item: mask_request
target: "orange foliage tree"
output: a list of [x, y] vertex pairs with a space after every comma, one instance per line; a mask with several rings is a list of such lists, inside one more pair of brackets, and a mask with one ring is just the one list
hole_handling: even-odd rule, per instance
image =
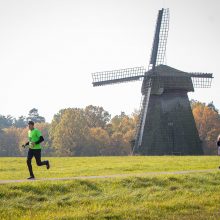
[[202, 140], [203, 144], [204, 153], [207, 154], [216, 154], [217, 151], [216, 142], [217, 137], [220, 133], [220, 116], [218, 111], [212, 103], [207, 104], [192, 100], [191, 102], [192, 110], [195, 120], [199, 135], [201, 140]]

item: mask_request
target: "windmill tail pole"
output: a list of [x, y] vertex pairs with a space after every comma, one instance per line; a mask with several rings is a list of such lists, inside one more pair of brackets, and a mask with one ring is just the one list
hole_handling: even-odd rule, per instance
[[135, 139], [135, 143], [134, 145], [132, 154], [134, 155], [136, 150], [138, 150], [141, 145], [143, 136], [143, 133], [145, 125], [146, 118], [148, 107], [149, 100], [151, 91], [151, 87], [148, 87], [147, 94], [143, 96], [142, 97], [140, 112], [139, 120], [137, 125]]

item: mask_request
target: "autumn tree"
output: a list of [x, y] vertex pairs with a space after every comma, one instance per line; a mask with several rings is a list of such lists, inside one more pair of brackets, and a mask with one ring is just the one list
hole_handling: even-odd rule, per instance
[[215, 107], [213, 103], [209, 103], [207, 106], [205, 103], [198, 102], [193, 100], [192, 105], [191, 103], [193, 113], [198, 131], [200, 138], [203, 142], [203, 146], [205, 154], [216, 154], [216, 139], [217, 137], [220, 133], [220, 116], [217, 109]]
[[138, 117], [136, 114], [136, 112], [130, 116], [127, 115], [123, 112], [120, 113], [122, 114], [114, 116], [107, 127], [110, 137], [110, 146], [115, 146], [114, 151], [113, 153], [117, 152], [117, 154], [121, 155], [125, 155], [130, 154], [131, 150], [130, 141], [135, 138], [134, 137], [137, 121]]
[[84, 111], [88, 126], [91, 128], [99, 127], [104, 128], [105, 128], [108, 122], [110, 121], [111, 115], [101, 107], [97, 106], [89, 105], [84, 110]]
[[107, 155], [106, 150], [110, 145], [110, 138], [108, 132], [104, 129], [100, 127], [95, 127], [93, 128], [89, 128], [89, 141], [86, 148], [84, 148], [86, 155], [92, 156], [99, 155]]
[[60, 114], [56, 115], [52, 123], [50, 134], [51, 139], [53, 148], [54, 148], [59, 155], [66, 156], [80, 156], [83, 148], [85, 146], [88, 144], [89, 136], [89, 128], [87, 124], [87, 121], [85, 117], [84, 112], [82, 109], [74, 108], [69, 108], [61, 111], [60, 110]]

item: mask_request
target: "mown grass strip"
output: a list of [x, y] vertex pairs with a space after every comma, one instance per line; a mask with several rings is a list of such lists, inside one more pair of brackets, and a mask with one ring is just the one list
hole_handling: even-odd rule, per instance
[[216, 169], [211, 169], [207, 170], [197, 170], [179, 171], [173, 171], [155, 172], [151, 172], [126, 174], [104, 175], [106, 176], [99, 175], [101, 176], [81, 176], [75, 177], [57, 178], [45, 178], [30, 180], [25, 179], [17, 180], [0, 180], [0, 184], [13, 183], [29, 182], [48, 181], [64, 181], [68, 180], [85, 179], [97, 179], [116, 178], [121, 178], [130, 177], [134, 176], [134, 177], [150, 175], [165, 175], [169, 174], [178, 175], [182, 174], [199, 173], [203, 173], [214, 172], [219, 171]]

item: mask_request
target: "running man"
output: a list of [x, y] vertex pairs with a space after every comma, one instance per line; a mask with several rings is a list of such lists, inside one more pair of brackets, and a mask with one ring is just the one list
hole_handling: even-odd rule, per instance
[[41, 161], [41, 151], [42, 147], [41, 147], [40, 143], [44, 141], [44, 139], [40, 131], [34, 127], [34, 123], [33, 121], [29, 121], [28, 124], [29, 129], [28, 134], [28, 139], [29, 141], [25, 144], [21, 146], [24, 147], [29, 146], [28, 154], [27, 159], [27, 164], [29, 171], [30, 175], [31, 176], [26, 179], [34, 179], [35, 177], [32, 169], [32, 165], [31, 162], [33, 157], [35, 157], [36, 163], [38, 166], [42, 166], [45, 165], [48, 170], [50, 167], [49, 161]]

